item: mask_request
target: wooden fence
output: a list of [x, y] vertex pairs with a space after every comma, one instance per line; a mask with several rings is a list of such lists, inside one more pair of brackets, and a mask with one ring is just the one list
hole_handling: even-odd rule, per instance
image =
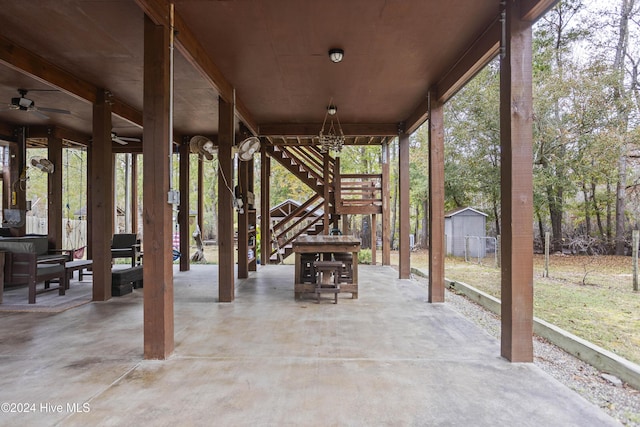
[[[62, 249], [82, 249], [86, 247], [87, 243], [87, 224], [86, 220], [71, 220], [63, 219], [63, 234]], [[39, 234], [46, 235], [48, 232], [47, 219], [33, 216], [26, 216], [26, 234]]]

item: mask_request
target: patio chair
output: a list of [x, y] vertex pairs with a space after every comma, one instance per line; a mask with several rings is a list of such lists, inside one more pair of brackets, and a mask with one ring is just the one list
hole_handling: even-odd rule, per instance
[[118, 258], [131, 258], [131, 266], [134, 267], [139, 264], [142, 257], [142, 254], [140, 248], [140, 243], [136, 233], [122, 233], [118, 234], [114, 234], [113, 236], [111, 248], [111, 256], [112, 260]]

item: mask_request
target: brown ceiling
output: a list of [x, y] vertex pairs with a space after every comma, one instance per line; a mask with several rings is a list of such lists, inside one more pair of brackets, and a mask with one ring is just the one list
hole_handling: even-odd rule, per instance
[[[312, 124], [305, 132], [311, 132], [322, 123], [326, 106], [333, 100], [343, 124], [392, 125], [420, 116], [429, 88], [438, 85], [456, 66], [477, 40], [492, 39], [487, 34], [499, 18], [500, 0], [268, 0], [237, 0], [205, 1], [175, 0], [175, 11], [223, 77], [235, 89], [237, 98], [246, 109], [245, 116], [262, 129], [302, 129], [302, 124]], [[143, 105], [143, 6], [163, 2], [143, 0], [49, 0], [3, 0], [0, 9], [0, 52], [0, 123], [13, 126], [57, 125], [87, 135], [91, 134], [92, 104], [68, 93], [67, 89], [51, 91], [64, 85], [42, 81], [15, 69], [22, 66], [6, 59], [18, 46], [49, 63], [45, 68], [54, 66], [95, 87], [108, 89], [119, 100], [141, 113]], [[176, 49], [174, 71], [174, 127], [177, 135], [217, 134], [218, 91]], [[30, 89], [28, 96], [38, 106], [71, 110], [71, 115], [48, 113], [48, 120], [27, 112], [2, 109], [17, 93], [18, 88]], [[114, 129], [120, 136], [137, 136], [142, 134], [138, 126], [114, 116]], [[535, 19], [553, 0], [524, 0]], [[345, 49], [344, 61], [338, 64], [330, 62], [327, 53], [332, 46]], [[483, 53], [495, 54], [497, 39], [473, 49], [485, 49], [474, 56], [486, 63]]]

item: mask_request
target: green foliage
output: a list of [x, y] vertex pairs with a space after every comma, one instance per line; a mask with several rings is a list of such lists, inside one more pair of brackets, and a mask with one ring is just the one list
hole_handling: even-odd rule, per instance
[[371, 249], [361, 249], [358, 254], [358, 263], [363, 264], [371, 264], [372, 260], [372, 254]]

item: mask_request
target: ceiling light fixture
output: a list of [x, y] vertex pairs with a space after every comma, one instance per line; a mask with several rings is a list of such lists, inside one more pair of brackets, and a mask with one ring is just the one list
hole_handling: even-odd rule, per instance
[[344, 54], [344, 50], [337, 48], [333, 48], [329, 50], [329, 56], [332, 62], [337, 63], [341, 62], [343, 58]]
[[[345, 140], [345, 136], [341, 127], [337, 113], [337, 108], [334, 104], [330, 103], [326, 110], [322, 127], [319, 134], [320, 152], [325, 153], [331, 150], [337, 153], [341, 151]], [[328, 129], [325, 132], [325, 127], [327, 124], [327, 119], [330, 114]], [[337, 125], [337, 130], [334, 122], [334, 117]]]

